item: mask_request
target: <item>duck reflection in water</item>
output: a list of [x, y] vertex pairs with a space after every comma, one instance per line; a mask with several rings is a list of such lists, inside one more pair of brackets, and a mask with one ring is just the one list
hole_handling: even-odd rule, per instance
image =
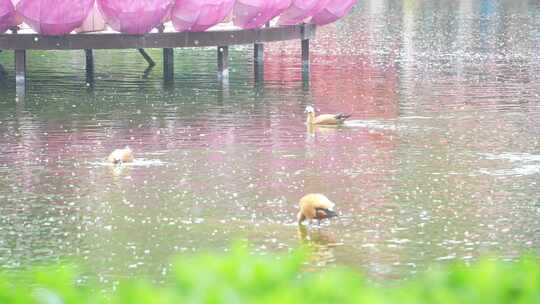
[[127, 166], [111, 165], [113, 166], [109, 166], [109, 171], [112, 176], [114, 180], [117, 180], [124, 176], [129, 177], [131, 170], [131, 166]]
[[336, 258], [335, 256], [334, 249], [338, 244], [328, 235], [319, 229], [309, 229], [304, 225], [298, 225], [298, 234], [301, 245], [307, 247], [311, 253], [309, 260], [311, 265], [318, 267], [322, 267], [335, 262]]
[[320, 125], [308, 124], [306, 125], [307, 129], [307, 133], [312, 136], [315, 136], [316, 134], [326, 136], [334, 136], [338, 131], [343, 129], [347, 127], [344, 125]]

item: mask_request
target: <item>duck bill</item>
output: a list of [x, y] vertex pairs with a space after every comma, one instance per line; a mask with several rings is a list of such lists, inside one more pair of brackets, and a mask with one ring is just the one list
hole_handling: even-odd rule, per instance
[[328, 218], [336, 217], [339, 215], [334, 211], [326, 209], [326, 214]]
[[317, 218], [322, 219], [326, 218], [330, 218], [338, 216], [338, 214], [332, 210], [324, 208], [316, 208], [317, 214]]

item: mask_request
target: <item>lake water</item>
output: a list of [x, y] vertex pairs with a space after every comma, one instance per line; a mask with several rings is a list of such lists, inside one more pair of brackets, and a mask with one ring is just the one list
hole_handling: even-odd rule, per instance
[[[310, 83], [302, 80], [299, 41], [265, 45], [264, 82], [254, 82], [251, 46], [232, 47], [229, 83], [222, 83], [216, 78], [215, 49], [175, 49], [175, 81], [164, 85], [161, 69], [161, 50], [148, 50], [159, 66], [145, 73], [146, 63], [135, 50], [95, 52], [95, 83], [86, 84], [83, 52], [31, 52], [28, 59], [28, 84], [25, 98], [15, 98], [13, 52], [1, 52], [0, 110], [0, 267], [7, 269], [65, 259], [83, 260], [105, 282], [124, 276], [148, 274], [158, 278], [167, 276], [169, 257], [180, 253], [227, 249], [231, 241], [246, 238], [256, 253], [283, 252], [306, 242], [315, 252], [311, 262], [315, 268], [339, 263], [360, 269], [373, 279], [405, 278], [433, 263], [456, 260], [470, 261], [489, 253], [511, 260], [526, 252], [540, 253], [540, 78], [540, 3], [533, 1], [368, 1], [360, 2], [349, 17], [335, 24], [319, 29], [311, 48], [312, 60]], [[295, 222], [298, 199], [308, 192], [321, 192], [336, 202], [340, 217], [319, 227], [300, 231]], [[310, 103], [320, 112], [346, 112], [354, 115], [347, 127], [307, 129], [303, 109]], [[128, 145], [135, 151], [135, 164], [116, 168], [102, 164], [110, 151]]]

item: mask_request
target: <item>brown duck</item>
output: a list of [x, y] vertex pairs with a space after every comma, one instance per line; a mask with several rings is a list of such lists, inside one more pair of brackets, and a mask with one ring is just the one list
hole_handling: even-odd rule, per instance
[[306, 122], [308, 125], [337, 125], [344, 124], [342, 123], [352, 115], [349, 114], [338, 113], [336, 114], [323, 114], [316, 116], [315, 113], [315, 109], [311, 106], [308, 105], [305, 110], [305, 113], [307, 113], [307, 118]]
[[323, 194], [314, 193], [312, 194], [308, 194], [301, 198], [299, 204], [300, 209], [297, 215], [297, 220], [300, 225], [305, 219], [310, 220], [317, 219], [320, 223], [320, 220], [337, 216], [337, 213], [333, 210], [335, 205], [332, 201], [331, 201]]
[[115, 164], [126, 163], [133, 162], [134, 159], [132, 150], [128, 147], [127, 146], [123, 149], [115, 149], [107, 158], [108, 162]]

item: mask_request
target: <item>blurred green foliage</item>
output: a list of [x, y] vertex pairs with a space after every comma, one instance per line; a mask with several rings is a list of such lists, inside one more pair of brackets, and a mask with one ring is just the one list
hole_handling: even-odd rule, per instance
[[361, 275], [350, 269], [338, 267], [316, 272], [303, 271], [307, 253], [301, 249], [286, 255], [255, 256], [250, 254], [245, 245], [235, 245], [229, 253], [223, 255], [211, 254], [178, 257], [175, 261], [169, 283], [160, 285], [152, 284], [140, 278], [120, 282], [114, 292], [102, 292], [99, 283], [78, 283], [78, 277], [71, 266], [62, 266], [38, 268], [26, 272], [0, 274], [0, 303], [42, 304], [79, 303], [97, 304], [104, 303], [157, 303], [303, 303], [461, 303], [540, 303], [540, 264], [535, 258], [527, 257], [515, 262], [504, 262], [493, 259], [484, 259], [471, 266], [456, 264], [437, 267], [406, 281], [387, 284], [374, 284], [363, 279]]

